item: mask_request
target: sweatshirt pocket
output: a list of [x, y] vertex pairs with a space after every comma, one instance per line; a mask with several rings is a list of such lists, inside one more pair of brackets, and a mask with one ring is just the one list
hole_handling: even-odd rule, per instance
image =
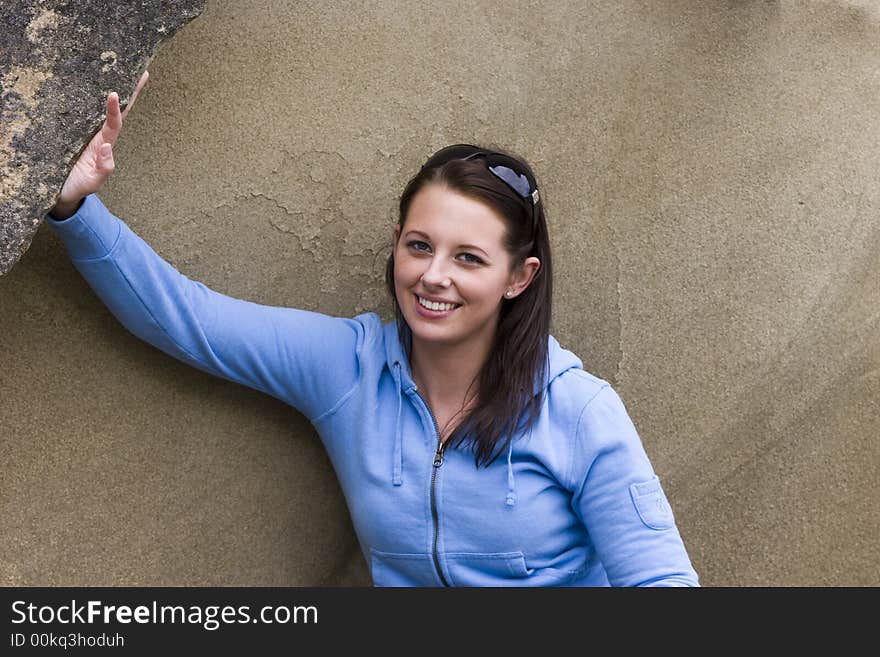
[[630, 493], [637, 512], [644, 525], [654, 530], [665, 530], [674, 526], [674, 518], [670, 507], [659, 481], [655, 474], [649, 481], [641, 483], [635, 483], [630, 486]]
[[370, 565], [373, 582], [375, 587], [410, 587], [441, 586], [442, 584], [436, 577], [432, 558], [425, 554], [417, 554], [384, 552], [370, 548]]
[[524, 579], [529, 577], [531, 572], [527, 567], [523, 552], [513, 552], [483, 553], [445, 553], [443, 559], [447, 568], [451, 584], [458, 586], [488, 587], [511, 586], [525, 586]]

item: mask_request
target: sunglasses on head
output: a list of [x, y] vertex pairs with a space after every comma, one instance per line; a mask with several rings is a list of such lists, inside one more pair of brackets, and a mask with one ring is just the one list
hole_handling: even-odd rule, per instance
[[503, 182], [528, 203], [531, 209], [534, 228], [537, 214], [535, 209], [540, 199], [536, 181], [527, 171], [521, 171], [521, 164], [511, 157], [492, 151], [483, 150], [476, 146], [467, 144], [459, 144], [446, 147], [431, 156], [422, 168], [434, 168], [452, 160], [469, 160], [477, 158], [484, 158], [489, 171]]

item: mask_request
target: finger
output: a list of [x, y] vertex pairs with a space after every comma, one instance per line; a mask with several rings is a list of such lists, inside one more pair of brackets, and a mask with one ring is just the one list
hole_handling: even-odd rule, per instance
[[101, 130], [103, 141], [113, 144], [118, 136], [122, 125], [122, 117], [119, 110], [119, 100], [117, 92], [109, 92], [106, 104], [106, 120]]
[[140, 79], [125, 109], [122, 114], [123, 121], [132, 107], [140, 91], [147, 81], [149, 77], [149, 72], [145, 70]]

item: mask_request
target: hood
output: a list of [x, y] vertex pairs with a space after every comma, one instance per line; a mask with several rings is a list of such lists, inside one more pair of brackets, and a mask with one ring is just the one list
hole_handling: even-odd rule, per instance
[[[396, 383], [398, 401], [393, 452], [392, 477], [392, 485], [401, 485], [403, 475], [401, 419], [404, 393], [411, 395], [416, 391], [416, 385], [412, 378], [409, 362], [403, 344], [400, 339], [396, 322], [392, 321], [383, 325], [386, 363]], [[548, 338], [548, 351], [549, 365], [543, 377], [536, 375], [533, 395], [538, 395], [541, 391], [545, 391], [554, 380], [563, 373], [571, 369], [583, 369], [583, 363], [574, 353], [562, 347], [551, 334]], [[505, 503], [512, 507], [516, 501], [515, 483], [512, 465], [512, 455], [513, 441], [510, 441], [507, 452], [508, 486]]]

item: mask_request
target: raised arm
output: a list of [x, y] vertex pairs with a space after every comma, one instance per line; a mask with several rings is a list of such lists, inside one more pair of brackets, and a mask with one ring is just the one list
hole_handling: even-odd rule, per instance
[[369, 314], [352, 319], [333, 317], [304, 310], [267, 306], [228, 297], [186, 277], [159, 256], [121, 220], [108, 211], [95, 193], [114, 169], [103, 153], [118, 135], [122, 119], [116, 94], [110, 94], [107, 101], [108, 121], [81, 156], [64, 187], [59, 203], [46, 218], [65, 245], [73, 264], [112, 313], [132, 333], [170, 355], [201, 370], [262, 391], [290, 404], [314, 421], [332, 409], [357, 385], [359, 373], [358, 357], [367, 332], [365, 322], [375, 321]]

